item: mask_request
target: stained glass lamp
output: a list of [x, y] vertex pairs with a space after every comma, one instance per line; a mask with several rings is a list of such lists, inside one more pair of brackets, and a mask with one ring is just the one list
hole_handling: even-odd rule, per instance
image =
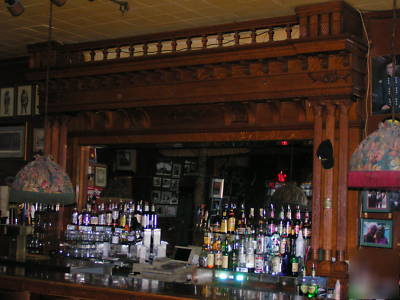
[[10, 202], [16, 202], [20, 203], [25, 202], [35, 202], [51, 204], [59, 203], [60, 204], [66, 205], [74, 203], [74, 196], [73, 187], [69, 177], [63, 169], [50, 157], [37, 155], [33, 161], [28, 164], [18, 172], [10, 190]]
[[350, 160], [348, 182], [348, 187], [364, 188], [387, 189], [400, 189], [400, 123], [397, 121], [388, 120], [379, 124], [379, 128], [364, 139], [353, 154]]

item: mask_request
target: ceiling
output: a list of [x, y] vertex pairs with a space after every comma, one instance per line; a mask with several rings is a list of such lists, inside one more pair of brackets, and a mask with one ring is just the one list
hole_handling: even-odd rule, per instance
[[[66, 44], [115, 38], [213, 25], [280, 16], [293, 15], [295, 7], [307, 4], [327, 2], [323, 0], [169, 0], [126, 0], [129, 4], [130, 10], [122, 16], [118, 5], [108, 0], [69, 0], [63, 7], [53, 6], [53, 39]], [[4, 1], [0, 0], [0, 60], [27, 55], [26, 45], [46, 41], [48, 37], [49, 0], [20, 0], [25, 8], [24, 14], [16, 17], [10, 15], [5, 5]], [[362, 11], [390, 10], [392, 4], [392, 0], [347, 0], [349, 4]]]

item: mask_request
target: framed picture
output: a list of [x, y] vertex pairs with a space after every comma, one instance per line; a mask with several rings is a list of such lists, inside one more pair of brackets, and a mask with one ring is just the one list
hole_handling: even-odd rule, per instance
[[163, 191], [161, 194], [161, 202], [159, 203], [168, 204], [170, 203], [170, 199], [172, 194], [170, 191]]
[[42, 128], [34, 128], [33, 131], [33, 151], [34, 153], [39, 152], [44, 152], [44, 140], [45, 142], [44, 129]]
[[171, 179], [171, 183], [170, 190], [174, 192], [178, 192], [179, 190], [179, 179]]
[[172, 167], [172, 177], [177, 178], [179, 178], [181, 176], [181, 172], [182, 166], [181, 164], [173, 164]]
[[117, 161], [116, 168], [117, 170], [136, 171], [136, 150], [118, 150], [117, 153]]
[[166, 189], [170, 188], [171, 184], [171, 179], [169, 178], [162, 178], [162, 188], [166, 188]]
[[153, 190], [152, 193], [152, 202], [155, 203], [160, 203], [161, 201], [161, 191], [159, 190]]
[[390, 191], [389, 194], [389, 207], [391, 211], [400, 211], [400, 191]]
[[161, 187], [162, 178], [160, 177], [153, 177], [153, 186], [156, 187]]
[[156, 164], [156, 175], [170, 176], [171, 175], [172, 167], [172, 162], [170, 161], [161, 161]]
[[3, 88], [2, 90], [1, 88], [0, 101], [0, 116], [3, 117], [9, 117], [14, 115], [14, 88]]
[[371, 219], [366, 219], [360, 218], [360, 246], [365, 246], [387, 248], [392, 248], [392, 233], [393, 229], [391, 220]]
[[176, 217], [177, 213], [177, 206], [171, 206], [169, 205], [164, 207], [164, 216], [169, 217]]
[[107, 183], [107, 167], [105, 166], [96, 166], [95, 169], [95, 186], [102, 187], [106, 187]]
[[363, 211], [366, 212], [389, 212], [390, 210], [390, 206], [389, 201], [390, 193], [389, 191], [371, 190], [366, 190], [362, 192]]
[[5, 158], [12, 157], [16, 157], [20, 158], [24, 157], [25, 153], [25, 130], [24, 126], [17, 126], [13, 127], [0, 127], [0, 157]]
[[224, 179], [218, 178], [213, 178], [211, 184], [211, 190], [210, 197], [213, 198], [223, 198], [224, 183]]
[[31, 103], [32, 95], [32, 86], [28, 85], [24, 86], [19, 86], [17, 90], [17, 96], [18, 94], [17, 101], [17, 115], [23, 116], [24, 115], [29, 115], [31, 114], [31, 110], [32, 102]]
[[179, 200], [178, 195], [179, 194], [175, 192], [171, 192], [171, 196], [169, 200], [169, 204], [173, 205], [177, 205]]

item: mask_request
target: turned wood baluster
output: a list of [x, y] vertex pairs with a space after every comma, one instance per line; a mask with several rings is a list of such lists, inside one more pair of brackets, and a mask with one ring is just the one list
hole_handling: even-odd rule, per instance
[[217, 39], [218, 43], [218, 47], [223, 47], [223, 44], [224, 38], [222, 33], [218, 33]]
[[269, 28], [268, 32], [268, 36], [269, 38], [268, 42], [273, 42], [274, 38], [274, 28], [270, 27], [272, 28]]
[[162, 46], [163, 46], [161, 41], [158, 41], [157, 46], [157, 54], [161, 54], [162, 52]]
[[103, 60], [107, 60], [108, 56], [108, 51], [105, 47], [102, 51], [103, 55]]
[[189, 36], [189, 38], [187, 38], [186, 43], [187, 46], [187, 50], [191, 50], [192, 48], [191, 49], [192, 45], [192, 40]]
[[176, 39], [174, 39], [171, 41], [172, 53], [176, 53], [177, 46], [177, 42]]
[[203, 35], [202, 38], [202, 49], [207, 49], [207, 45], [208, 41], [207, 35]]
[[147, 56], [148, 54], [148, 44], [146, 41], [143, 45], [143, 56]]
[[313, 104], [312, 106], [314, 118], [314, 127], [313, 150], [313, 169], [312, 198], [312, 234], [311, 238], [312, 256], [312, 260], [318, 260], [318, 253], [320, 246], [320, 227], [321, 195], [321, 172], [322, 170], [321, 163], [316, 154], [318, 147], [322, 141], [322, 131], [323, 127], [322, 120], [322, 107], [318, 104]]
[[235, 46], [239, 45], [240, 43], [240, 35], [238, 31], [235, 31], [234, 36], [234, 40]]
[[94, 61], [95, 59], [96, 51], [93, 49], [91, 49], [90, 52], [90, 61]]
[[119, 46], [117, 46], [116, 51], [116, 58], [119, 59], [121, 55], [121, 47]]
[[323, 14], [321, 15], [320, 16], [320, 25], [319, 23], [320, 29], [320, 34], [321, 36], [325, 36], [329, 35], [330, 31], [330, 14]]
[[251, 43], [254, 44], [258, 41], [256, 41], [257, 36], [256, 29], [252, 29], [251, 32]]
[[285, 28], [286, 34], [287, 39], [292, 39], [292, 27], [291, 25], [287, 25]]
[[129, 48], [129, 56], [131, 57], [135, 56], [134, 55], [135, 48], [134, 45], [130, 45]]

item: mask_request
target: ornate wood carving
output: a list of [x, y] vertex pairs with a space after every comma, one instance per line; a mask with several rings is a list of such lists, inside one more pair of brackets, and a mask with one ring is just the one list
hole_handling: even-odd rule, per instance
[[332, 71], [330, 72], [311, 72], [307, 73], [310, 79], [314, 82], [333, 83], [334, 83], [340, 80], [347, 81], [347, 80], [351, 74], [349, 73], [351, 72], [345, 72], [344, 74], [340, 74], [336, 71]]

